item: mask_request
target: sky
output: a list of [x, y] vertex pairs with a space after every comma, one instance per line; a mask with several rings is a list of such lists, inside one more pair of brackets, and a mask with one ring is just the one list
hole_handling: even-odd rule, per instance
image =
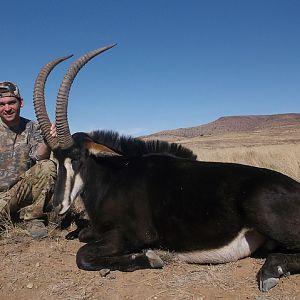
[[115, 130], [127, 135], [140, 136], [164, 130], [196, 126], [208, 123], [224, 116], [300, 113], [300, 0], [105, 0], [19, 0], [1, 1], [1, 54], [0, 81], [16, 82], [26, 103], [21, 113], [26, 118], [35, 119], [32, 97], [35, 78], [43, 65], [56, 58], [71, 54], [73, 57], [57, 66], [49, 76], [46, 87], [46, 102], [50, 120], [55, 121], [55, 102], [60, 83], [70, 63], [89, 51], [113, 43], [118, 45], [90, 61], [75, 78], [69, 97], [68, 115], [71, 132], [101, 129]]

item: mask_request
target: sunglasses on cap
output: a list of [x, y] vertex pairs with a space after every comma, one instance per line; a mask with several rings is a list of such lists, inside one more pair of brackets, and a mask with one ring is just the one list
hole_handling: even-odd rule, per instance
[[21, 98], [17, 85], [11, 82], [0, 82], [0, 98], [7, 97], [15, 97], [19, 99]]

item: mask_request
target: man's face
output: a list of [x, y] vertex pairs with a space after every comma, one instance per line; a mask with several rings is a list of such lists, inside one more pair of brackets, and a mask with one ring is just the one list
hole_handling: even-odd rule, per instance
[[16, 126], [19, 121], [20, 112], [20, 108], [23, 107], [23, 101], [24, 100], [13, 97], [2, 97], [4, 98], [0, 98], [0, 116], [3, 122], [9, 126], [14, 126], [15, 124]]

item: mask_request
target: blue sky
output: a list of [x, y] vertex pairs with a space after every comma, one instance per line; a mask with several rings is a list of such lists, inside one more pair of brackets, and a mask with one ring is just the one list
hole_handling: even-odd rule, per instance
[[114, 48], [91, 61], [76, 77], [70, 94], [69, 107], [69, 123], [72, 132], [99, 129], [110, 129], [137, 136], [168, 129], [194, 126], [210, 122], [222, 116], [241, 115], [274, 114], [300, 111], [300, 0], [153, 0], [149, 1], [135, 0], [49, 0], [45, 1], [35, 0], [21, 1], [11, 0], [1, 3], [1, 80], [13, 81], [19, 85], [25, 104], [22, 113], [24, 117], [35, 119], [32, 102], [32, 94], [35, 77], [42, 66], [52, 59], [74, 53], [74, 58], [59, 65], [48, 78], [46, 89], [47, 104], [50, 118], [54, 120], [54, 110], [57, 91], [69, 64], [76, 58], [88, 51], [112, 43], [119, 43]]

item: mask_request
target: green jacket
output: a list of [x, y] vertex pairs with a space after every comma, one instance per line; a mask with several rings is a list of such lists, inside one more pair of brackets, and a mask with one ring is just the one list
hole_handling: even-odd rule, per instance
[[7, 190], [18, 181], [20, 175], [29, 169], [39, 158], [36, 153], [37, 147], [39, 144], [44, 142], [42, 134], [37, 123], [21, 117], [20, 127], [16, 130], [13, 130], [0, 120], [0, 193]]

